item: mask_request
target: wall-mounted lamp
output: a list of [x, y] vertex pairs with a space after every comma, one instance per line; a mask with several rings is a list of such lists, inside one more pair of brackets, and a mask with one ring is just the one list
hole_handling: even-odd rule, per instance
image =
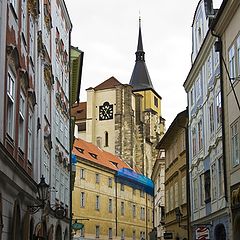
[[33, 214], [34, 214], [39, 211], [39, 210], [44, 208], [46, 200], [48, 200], [49, 194], [49, 186], [45, 181], [45, 179], [43, 175], [41, 176], [40, 182], [37, 186], [37, 192], [38, 196], [37, 197], [41, 204], [39, 205], [28, 206], [29, 211]]

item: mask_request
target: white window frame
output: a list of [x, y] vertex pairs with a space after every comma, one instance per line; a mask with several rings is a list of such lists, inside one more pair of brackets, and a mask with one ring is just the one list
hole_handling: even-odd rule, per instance
[[25, 134], [26, 134], [25, 130], [26, 120], [25, 122], [26, 108], [26, 99], [23, 91], [21, 88], [20, 92], [19, 109], [19, 123], [18, 140], [18, 145], [22, 152], [24, 152], [25, 144]]
[[236, 59], [235, 54], [235, 47], [233, 44], [229, 50], [229, 71], [230, 77], [232, 82], [234, 82], [236, 78], [236, 68], [235, 66], [236, 62], [235, 64]]
[[216, 111], [217, 117], [216, 115], [217, 119], [217, 127], [219, 128], [222, 124], [222, 108], [221, 95], [221, 91], [219, 90], [216, 95]]
[[240, 146], [239, 129], [239, 120], [232, 124], [231, 129], [231, 143], [232, 147], [231, 151], [232, 155], [232, 166], [234, 167], [238, 165], [239, 165], [240, 159]]
[[33, 133], [33, 120], [34, 122], [33, 117], [34, 117], [33, 113], [31, 109], [29, 109], [28, 114], [28, 155], [27, 153], [28, 158], [28, 162], [32, 163], [33, 161], [33, 148], [34, 144]]
[[80, 206], [81, 208], [85, 208], [86, 198], [86, 193], [85, 192], [81, 192], [80, 195]]
[[[8, 112], [7, 119], [7, 132], [9, 136], [13, 139], [14, 139], [14, 134], [15, 116], [15, 85], [16, 79], [13, 73], [9, 68], [8, 72], [7, 83], [7, 91], [8, 105], [7, 114]], [[11, 109], [10, 107], [11, 104]]]

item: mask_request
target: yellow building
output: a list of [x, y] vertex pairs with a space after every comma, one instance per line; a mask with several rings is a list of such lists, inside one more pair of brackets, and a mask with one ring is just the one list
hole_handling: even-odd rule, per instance
[[83, 237], [86, 239], [132, 239], [148, 239], [148, 233], [152, 230], [153, 184], [151, 180], [141, 174], [134, 171], [124, 162], [119, 158], [110, 153], [103, 150], [92, 144], [80, 139], [76, 139], [74, 144], [73, 153], [77, 160], [76, 167], [76, 176], [72, 202], [73, 210], [73, 222], [78, 222], [85, 225], [80, 231], [76, 231], [74, 238]]
[[186, 151], [186, 138], [187, 116], [187, 110], [179, 113], [170, 126], [166, 133], [157, 146], [160, 151], [165, 150], [165, 220], [165, 231], [164, 236], [168, 235], [172, 239], [188, 239], [188, 233], [187, 228], [188, 224], [187, 193], [187, 174]]

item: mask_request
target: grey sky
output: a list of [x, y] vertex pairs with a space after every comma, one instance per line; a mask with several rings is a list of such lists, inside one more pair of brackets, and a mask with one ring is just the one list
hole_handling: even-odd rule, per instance
[[[66, 5], [73, 25], [72, 36], [72, 45], [77, 47], [85, 53], [84, 59], [80, 100], [86, 102], [86, 88], [93, 87], [112, 76], [116, 77], [121, 83], [129, 83], [135, 62], [135, 52], [137, 47], [139, 11], [142, 19], [142, 28], [143, 46], [145, 53], [145, 59], [151, 79], [155, 89], [162, 98], [162, 115], [166, 120], [167, 128], [179, 112], [185, 109], [187, 105], [186, 94], [182, 85], [186, 78], [191, 66], [191, 27], [193, 16], [199, 0], [169, 0], [165, 1], [157, 0], [65, 0]], [[214, 8], [218, 8], [223, 0], [213, 0]]]

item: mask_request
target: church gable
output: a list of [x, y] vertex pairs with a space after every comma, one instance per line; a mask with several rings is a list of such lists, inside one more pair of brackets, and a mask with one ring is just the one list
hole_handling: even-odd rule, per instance
[[107, 89], [111, 89], [114, 88], [119, 85], [122, 85], [116, 78], [112, 76], [113, 77], [111, 77], [95, 87], [94, 89], [95, 91]]

